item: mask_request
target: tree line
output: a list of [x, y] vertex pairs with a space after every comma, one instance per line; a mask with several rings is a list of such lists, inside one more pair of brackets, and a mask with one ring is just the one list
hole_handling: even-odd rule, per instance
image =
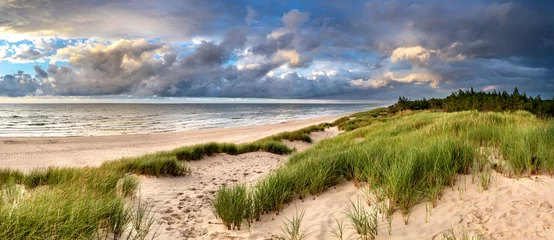
[[470, 90], [455, 92], [445, 98], [436, 98], [416, 100], [410, 100], [405, 97], [400, 97], [397, 103], [389, 107], [389, 111], [393, 113], [404, 110], [440, 110], [450, 112], [470, 110], [487, 111], [510, 111], [525, 110], [539, 117], [554, 117], [554, 98], [549, 100], [543, 100], [539, 95], [535, 97], [527, 96], [524, 92], [522, 95], [516, 87], [511, 94], [505, 91], [501, 92], [494, 91], [492, 92], [482, 92], [484, 91], [475, 92], [472, 87]]

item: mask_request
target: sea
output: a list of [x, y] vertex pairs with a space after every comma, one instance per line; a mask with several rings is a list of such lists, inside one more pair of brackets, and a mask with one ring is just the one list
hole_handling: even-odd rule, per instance
[[94, 99], [86, 98], [78, 98], [66, 99], [62, 98], [42, 99], [18, 99], [0, 98], [0, 137], [55, 137], [78, 136], [97, 136], [131, 134], [141, 134], [171, 132], [215, 128], [223, 128], [278, 123], [298, 119], [304, 119], [322, 116], [344, 114], [367, 110], [382, 106], [383, 102], [375, 102], [298, 100], [238, 99], [140, 99], [98, 98]]

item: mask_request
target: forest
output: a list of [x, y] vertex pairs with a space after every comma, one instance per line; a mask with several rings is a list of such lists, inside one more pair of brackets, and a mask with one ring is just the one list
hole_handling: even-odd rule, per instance
[[404, 110], [440, 110], [448, 112], [452, 112], [469, 110], [501, 112], [506, 111], [510, 111], [525, 110], [539, 117], [545, 118], [554, 116], [554, 99], [544, 100], [538, 94], [536, 97], [528, 96], [524, 93], [522, 95], [516, 87], [511, 94], [505, 91], [501, 92], [494, 91], [492, 92], [484, 92], [482, 91], [476, 92], [472, 89], [464, 91], [460, 89], [458, 92], [455, 92], [445, 98], [436, 98], [416, 100], [410, 100], [405, 97], [400, 97], [397, 103], [389, 107], [389, 111], [393, 113]]

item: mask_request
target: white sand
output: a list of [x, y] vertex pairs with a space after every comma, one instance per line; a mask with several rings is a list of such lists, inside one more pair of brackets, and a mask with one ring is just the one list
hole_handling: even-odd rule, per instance
[[[159, 239], [213, 239], [214, 235], [225, 234], [224, 228], [213, 215], [209, 207], [209, 199], [213, 197], [216, 190], [224, 184], [245, 183], [252, 183], [279, 167], [286, 160], [286, 156], [262, 152], [253, 152], [236, 156], [221, 154], [196, 161], [189, 162], [192, 169], [192, 175], [174, 178], [155, 178], [141, 177], [141, 197], [158, 210], [158, 217], [161, 221], [160, 234]], [[311, 137], [315, 142], [338, 135], [339, 131], [335, 127], [322, 132], [312, 133]], [[306, 147], [306, 143], [286, 141], [292, 147]]]
[[[345, 235], [357, 240], [355, 232], [349, 225], [345, 213], [347, 204], [352, 201], [364, 200], [360, 190], [350, 182], [344, 182], [340, 185], [326, 191], [315, 199], [309, 198], [304, 201], [296, 200], [291, 203], [277, 216], [273, 213], [265, 215], [249, 229], [245, 225], [241, 231], [229, 231], [214, 217], [209, 208], [209, 200], [221, 184], [245, 183], [251, 184], [280, 166], [287, 157], [266, 153], [258, 152], [234, 156], [222, 154], [191, 163], [194, 172], [193, 176], [177, 178], [143, 178], [142, 189], [142, 197], [159, 209], [160, 235], [159, 239], [279, 239], [284, 236], [279, 228], [287, 218], [291, 218], [297, 213], [305, 211], [303, 226], [309, 229], [308, 239], [336, 239], [331, 231], [337, 228], [335, 218], [346, 225]], [[394, 214], [392, 226], [392, 235], [388, 236], [388, 224], [380, 218], [378, 239], [444, 239], [442, 234], [453, 229], [459, 240], [464, 233], [481, 236], [485, 239], [554, 239], [554, 179], [548, 176], [515, 179], [493, 172], [489, 189], [482, 191], [477, 176], [473, 184], [471, 175], [459, 176], [453, 189], [447, 188], [431, 214], [427, 216], [426, 203], [420, 203], [415, 208], [406, 226], [399, 211]], [[335, 129], [319, 134], [318, 140], [334, 136], [339, 132]], [[310, 144], [294, 142], [290, 145], [306, 149]]]
[[[554, 180], [545, 176], [540, 176], [535, 179], [514, 179], [506, 178], [499, 174], [493, 174], [493, 179], [489, 190], [481, 191], [477, 179], [475, 184], [471, 184], [471, 176], [460, 176], [454, 190], [449, 188], [445, 190], [442, 198], [434, 209], [426, 224], [426, 211], [425, 202], [416, 206], [409, 220], [409, 224], [405, 225], [399, 211], [394, 214], [392, 226], [392, 235], [388, 236], [388, 225], [385, 221], [380, 222], [377, 239], [443, 239], [443, 232], [454, 229], [460, 240], [462, 230], [471, 235], [478, 234], [487, 239], [554, 239], [554, 188]], [[360, 190], [351, 183], [346, 182], [334, 189], [330, 189], [314, 200], [308, 199], [303, 202], [298, 200], [291, 204], [278, 216], [267, 215], [251, 229], [251, 234], [247, 231], [224, 231], [224, 227], [220, 225], [213, 226], [223, 232], [217, 236], [240, 236], [246, 239], [267, 239], [272, 234], [282, 236], [280, 229], [285, 218], [291, 218], [297, 213], [305, 211], [303, 226], [308, 227], [310, 233], [306, 239], [336, 239], [332, 233], [333, 229], [337, 229], [335, 218], [349, 226], [348, 220], [345, 215], [346, 207], [350, 200], [355, 202], [363, 198]], [[345, 236], [356, 236], [354, 230], [347, 229]]]
[[173, 149], [177, 147], [213, 141], [238, 143], [249, 142], [285, 131], [291, 131], [312, 125], [336, 120], [345, 115], [335, 115], [308, 119], [288, 121], [283, 123], [244, 127], [199, 130], [182, 132], [147, 134], [88, 137], [22, 138], [0, 138], [0, 167], [27, 170], [52, 166], [72, 166], [76, 167], [91, 166], [98, 166], [104, 161], [126, 157], [139, 156], [144, 154]]

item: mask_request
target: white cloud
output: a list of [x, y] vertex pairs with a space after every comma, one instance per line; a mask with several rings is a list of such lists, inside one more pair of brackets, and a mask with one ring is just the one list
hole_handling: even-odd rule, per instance
[[397, 48], [392, 52], [391, 59], [392, 62], [397, 62], [405, 60], [411, 61], [413, 63], [421, 66], [428, 65], [432, 56], [438, 52], [434, 50], [429, 50], [424, 48], [420, 46], [416, 46], [414, 47], [403, 47]]
[[433, 88], [438, 88], [439, 83], [444, 79], [440, 75], [433, 73], [425, 69], [419, 69], [415, 71], [407, 70], [409, 71], [387, 72], [382, 73], [379, 77], [367, 80], [359, 79], [354, 80], [350, 81], [350, 84], [355, 87], [362, 88], [380, 88], [388, 86], [395, 82], [402, 83], [424, 84], [427, 83]]
[[485, 92], [489, 92], [497, 89], [497, 86], [495, 85], [490, 85], [483, 88], [484, 93]]
[[0, 52], [5, 52], [0, 54], [0, 59], [4, 58], [4, 59], [9, 61], [13, 63], [26, 63], [39, 61], [43, 61], [47, 57], [45, 53], [39, 49], [38, 49], [26, 44], [21, 44], [17, 45], [13, 45], [9, 48], [0, 49]]
[[274, 63], [281, 63], [283, 62], [288, 63], [289, 67], [298, 67], [303, 66], [304, 62], [299, 53], [295, 50], [278, 50], [274, 55], [272, 59]]
[[8, 52], [9, 46], [0, 46], [0, 60], [7, 60], [8, 56]]
[[419, 72], [414, 72], [404, 75], [405, 74], [400, 74], [404, 76], [397, 76], [399, 75], [392, 72], [388, 72], [384, 74], [384, 78], [393, 81], [405, 83], [413, 83], [418, 84], [429, 83], [430, 86], [434, 88], [438, 88], [438, 85], [442, 79], [442, 77], [436, 74], [429, 71], [423, 71]]
[[350, 82], [352, 86], [359, 88], [365, 89], [370, 88], [380, 88], [384, 87], [388, 85], [388, 83], [386, 80], [382, 79], [372, 79], [364, 81], [363, 79], [356, 79], [358, 80], [353, 80]]

